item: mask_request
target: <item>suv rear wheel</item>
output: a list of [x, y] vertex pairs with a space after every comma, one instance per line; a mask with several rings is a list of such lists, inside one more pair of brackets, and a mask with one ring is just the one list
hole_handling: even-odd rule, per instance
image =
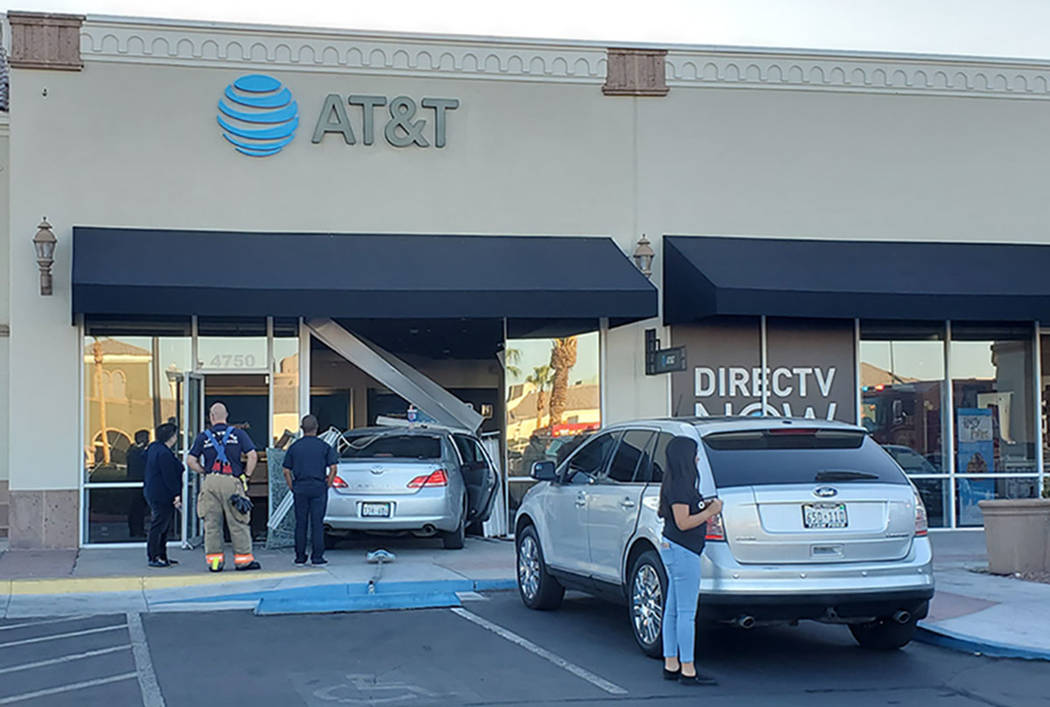
[[645, 550], [635, 561], [632, 566], [628, 588], [629, 606], [629, 616], [634, 637], [638, 645], [645, 654], [651, 657], [662, 657], [662, 628], [663, 610], [668, 584], [666, 573], [661, 560], [654, 550]]
[[858, 624], [851, 624], [849, 628], [854, 638], [861, 647], [872, 650], [886, 651], [899, 649], [908, 644], [912, 639], [916, 629], [917, 620], [913, 615], [907, 622], [902, 624], [890, 618], [882, 618], [870, 623]]
[[549, 610], [558, 608], [561, 604], [565, 593], [564, 587], [552, 576], [547, 571], [537, 533], [533, 526], [529, 525], [522, 529], [517, 538], [517, 584], [522, 601], [528, 608], [538, 610]]

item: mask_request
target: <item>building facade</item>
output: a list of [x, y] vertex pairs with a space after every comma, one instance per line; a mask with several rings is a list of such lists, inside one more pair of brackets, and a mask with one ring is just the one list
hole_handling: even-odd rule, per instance
[[[0, 260], [8, 285], [0, 290], [0, 520], [8, 493], [11, 547], [62, 547], [138, 540], [137, 488], [123, 460], [136, 434], [174, 416], [186, 433], [200, 425], [200, 406], [222, 398], [261, 448], [272, 447], [308, 408], [343, 430], [425, 406], [382, 375], [377, 357], [397, 356], [401, 382], [419, 373], [473, 408], [513, 480], [503, 512], [527, 485], [518, 459], [528, 437], [637, 417], [676, 415], [784, 414], [855, 421], [867, 427], [915, 480], [937, 527], [979, 527], [978, 499], [1040, 494], [1046, 454], [1045, 358], [1040, 323], [1050, 319], [1050, 208], [1045, 199], [1050, 147], [1040, 137], [1050, 103], [1050, 65], [969, 58], [694, 48], [622, 48], [579, 43], [387, 34], [8, 12], [4, 29], [10, 63], [9, 111], [0, 122]], [[666, 346], [684, 346], [686, 370], [647, 376], [646, 330]], [[41, 229], [54, 233], [53, 294], [44, 295], [32, 240]], [[656, 251], [648, 280], [634, 263], [643, 233]]]

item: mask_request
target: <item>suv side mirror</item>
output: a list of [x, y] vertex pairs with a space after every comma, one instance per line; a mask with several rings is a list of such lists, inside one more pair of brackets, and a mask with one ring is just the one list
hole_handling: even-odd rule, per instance
[[538, 461], [533, 464], [530, 473], [531, 477], [539, 481], [554, 481], [556, 478], [554, 461]]

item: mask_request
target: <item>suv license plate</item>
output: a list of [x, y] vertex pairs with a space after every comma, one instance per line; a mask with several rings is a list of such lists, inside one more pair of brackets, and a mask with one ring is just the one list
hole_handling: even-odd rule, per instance
[[804, 527], [808, 529], [837, 529], [846, 528], [848, 524], [845, 504], [817, 503], [819, 504], [803, 504], [802, 509]]
[[361, 504], [361, 517], [391, 517], [391, 503], [366, 503]]

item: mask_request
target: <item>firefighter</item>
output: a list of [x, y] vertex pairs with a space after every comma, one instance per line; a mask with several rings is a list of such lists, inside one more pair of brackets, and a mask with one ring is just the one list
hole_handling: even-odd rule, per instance
[[[209, 410], [210, 427], [198, 436], [189, 452], [188, 463], [192, 470], [204, 476], [198, 501], [198, 513], [204, 522], [205, 558], [209, 571], [216, 572], [223, 570], [225, 562], [223, 543], [223, 517], [229, 528], [234, 554], [235, 570], [255, 570], [261, 567], [252, 554], [250, 523], [251, 503], [247, 495], [247, 480], [252, 474], [259, 458], [251, 439], [247, 433], [228, 424], [228, 411], [223, 403], [217, 401]], [[242, 453], [247, 459], [242, 465]]]

